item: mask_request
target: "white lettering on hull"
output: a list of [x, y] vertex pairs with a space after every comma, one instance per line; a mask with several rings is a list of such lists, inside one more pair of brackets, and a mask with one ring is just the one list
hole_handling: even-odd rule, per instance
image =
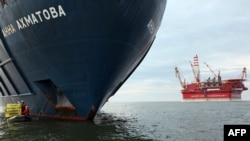
[[4, 36], [5, 37], [7, 37], [16, 32], [16, 29], [21, 30], [22, 30], [29, 27], [30, 26], [47, 21], [58, 18], [65, 16], [67, 16], [66, 13], [61, 5], [56, 6], [58, 7], [49, 7], [48, 9], [44, 9], [27, 15], [27, 16], [22, 17], [16, 21], [17, 28], [14, 27], [13, 24], [10, 24], [1, 29]]
[[2, 34], [3, 32], [4, 37], [6, 37], [16, 32], [16, 31], [15, 27], [11, 24], [7, 25], [9, 26], [5, 26], [2, 30]]

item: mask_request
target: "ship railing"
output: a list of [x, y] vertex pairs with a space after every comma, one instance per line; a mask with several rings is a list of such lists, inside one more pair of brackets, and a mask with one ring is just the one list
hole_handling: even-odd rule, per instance
[[19, 95], [24, 96], [34, 95], [34, 93], [23, 93], [21, 94], [6, 95], [5, 97], [8, 96], [14, 97], [17, 96], [21, 96]]
[[205, 82], [201, 83], [200, 87], [204, 88], [217, 87], [221, 87], [221, 83], [217, 82]]

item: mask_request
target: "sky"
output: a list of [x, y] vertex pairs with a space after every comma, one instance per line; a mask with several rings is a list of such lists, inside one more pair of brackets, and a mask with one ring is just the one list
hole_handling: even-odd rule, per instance
[[[121, 102], [148, 101], [182, 101], [181, 86], [175, 74], [174, 68], [177, 66], [184, 81], [191, 82], [194, 80], [193, 74], [190, 63], [195, 55], [198, 55], [199, 59], [201, 80], [205, 80], [209, 77], [213, 78], [213, 74], [204, 63], [208, 64], [212, 70], [216, 73], [220, 72], [222, 79], [236, 78], [240, 78], [243, 67], [247, 67], [247, 77], [250, 69], [250, 0], [211, 0], [207, 1], [195, 0], [168, 0], [162, 22], [157, 34], [156, 39], [149, 52], [141, 64], [113, 97], [111, 97], [109, 101]], [[250, 100], [250, 83], [249, 78], [246, 79], [248, 80], [244, 82], [245, 86], [249, 88], [249, 90], [242, 93], [242, 100]]]

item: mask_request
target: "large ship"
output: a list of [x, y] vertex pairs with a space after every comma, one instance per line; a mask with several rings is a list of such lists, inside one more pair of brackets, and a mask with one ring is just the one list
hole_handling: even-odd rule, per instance
[[206, 101], [213, 100], [211, 101], [231, 100], [241, 100], [241, 96], [242, 92], [248, 90], [248, 88], [244, 85], [243, 81], [246, 81], [246, 67], [243, 67], [242, 73], [240, 77], [240, 78], [227, 79], [223, 80], [222, 79], [219, 70], [218, 74], [214, 73], [214, 72], [208, 64], [204, 63], [209, 69], [213, 74], [214, 76], [213, 78], [207, 77], [209, 78], [203, 81], [200, 81], [200, 72], [198, 56], [196, 55], [194, 58], [193, 62], [194, 63], [190, 62], [191, 66], [194, 76], [194, 82], [190, 83], [188, 83], [184, 80], [183, 80], [177, 67], [175, 67], [175, 70], [177, 78], [178, 78], [182, 88], [181, 93], [182, 93], [182, 97], [184, 101], [190, 101], [188, 100], [195, 101]]
[[157, 32], [161, 24], [166, 5], [166, 0], [0, 0], [0, 26], [1, 30], [0, 35], [0, 106], [4, 109], [7, 103], [16, 103], [23, 100], [30, 107], [30, 114], [34, 116], [65, 119], [72, 120], [93, 120], [96, 114], [110, 97], [113, 96], [140, 64], [146, 55], [155, 40]]

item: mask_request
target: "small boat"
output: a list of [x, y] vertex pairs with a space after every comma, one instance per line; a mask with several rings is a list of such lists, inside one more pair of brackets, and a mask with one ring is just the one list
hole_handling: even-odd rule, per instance
[[7, 119], [7, 122], [22, 122], [31, 121], [32, 120], [30, 116], [20, 115], [16, 115], [14, 116], [13, 116]]

